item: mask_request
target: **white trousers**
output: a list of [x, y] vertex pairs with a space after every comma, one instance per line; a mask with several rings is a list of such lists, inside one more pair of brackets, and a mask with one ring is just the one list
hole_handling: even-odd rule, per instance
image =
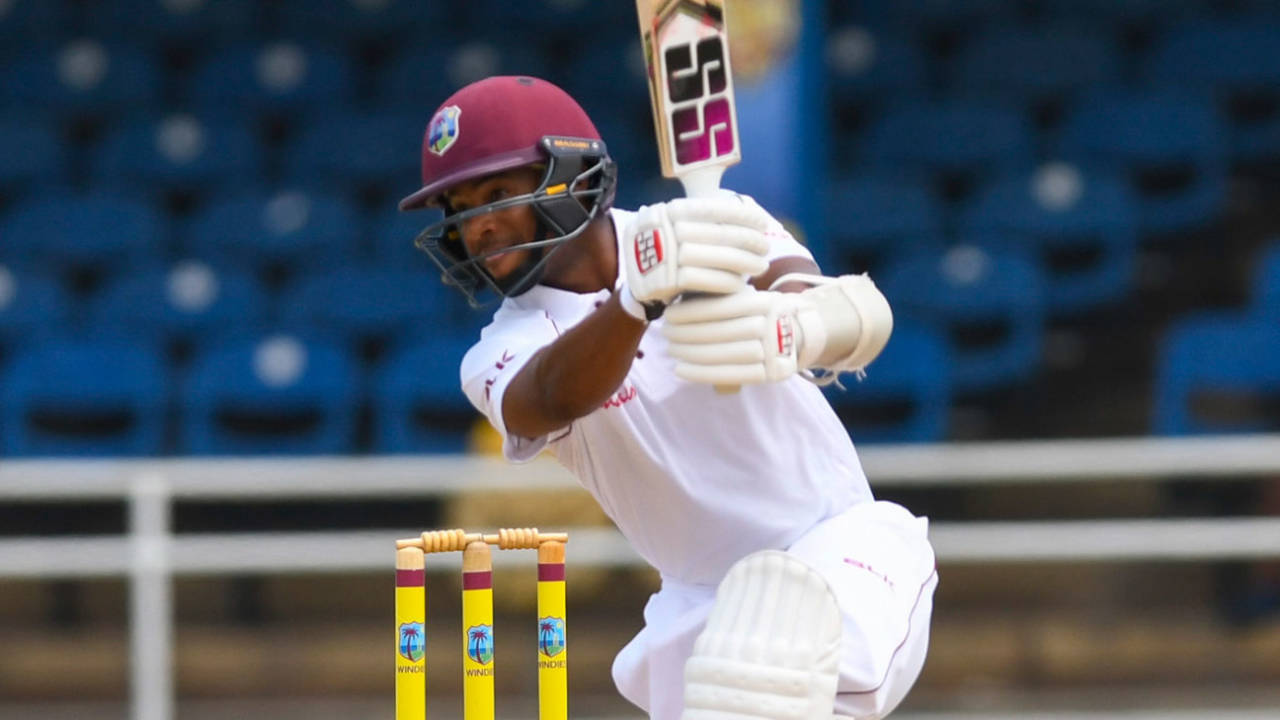
[[[818, 525], [786, 549], [822, 574], [833, 590], [843, 615], [843, 647], [835, 712], [863, 720], [882, 718], [898, 705], [919, 676], [927, 651], [933, 592], [937, 583], [934, 554], [927, 538], [927, 519], [915, 517], [896, 503], [881, 501], [858, 504]], [[716, 587], [665, 581], [660, 591], [652, 595], [644, 610], [645, 628], [618, 654], [613, 666], [613, 680], [624, 697], [649, 713], [651, 720], [678, 720], [682, 709], [683, 668], [714, 601]]]

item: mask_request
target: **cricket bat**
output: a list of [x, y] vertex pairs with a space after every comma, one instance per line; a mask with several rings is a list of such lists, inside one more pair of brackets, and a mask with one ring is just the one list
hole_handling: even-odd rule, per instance
[[[679, 179], [688, 198], [712, 195], [719, 187], [724, 170], [741, 160], [723, 0], [636, 0], [641, 40], [646, 62], [648, 84], [662, 172], [665, 177]], [[716, 390], [723, 393], [736, 392], [737, 386], [717, 385]]]
[[687, 197], [705, 196], [717, 190], [724, 170], [741, 160], [724, 11], [724, 0], [636, 0], [642, 42], [662, 172], [665, 177], [679, 179]]

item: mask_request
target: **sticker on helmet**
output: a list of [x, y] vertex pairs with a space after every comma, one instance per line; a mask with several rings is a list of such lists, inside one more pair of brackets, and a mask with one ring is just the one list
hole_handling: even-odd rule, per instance
[[459, 117], [462, 111], [459, 107], [451, 105], [443, 108], [432, 118], [429, 130], [428, 141], [429, 150], [438, 155], [443, 155], [453, 144], [458, 137], [459, 129]]

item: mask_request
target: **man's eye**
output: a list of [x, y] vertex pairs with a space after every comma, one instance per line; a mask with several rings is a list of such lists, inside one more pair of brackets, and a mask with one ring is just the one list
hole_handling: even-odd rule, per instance
[[490, 202], [498, 201], [509, 196], [509, 194], [505, 188], [495, 188], [490, 194]]

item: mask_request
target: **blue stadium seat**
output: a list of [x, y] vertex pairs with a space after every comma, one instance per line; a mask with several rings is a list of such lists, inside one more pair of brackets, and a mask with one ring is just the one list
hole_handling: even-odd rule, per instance
[[442, 213], [437, 210], [401, 212], [393, 208], [387, 208], [375, 215], [372, 228], [373, 258], [376, 263], [390, 267], [396, 267], [438, 274], [438, 270], [425, 253], [415, 247], [415, 240], [426, 227], [442, 218]]
[[1211, 94], [1228, 124], [1232, 158], [1245, 163], [1280, 159], [1280, 24], [1280, 16], [1272, 16], [1269, 20], [1260, 22], [1252, 18], [1213, 22], [1198, 19], [1173, 29], [1158, 42], [1146, 59], [1143, 75], [1150, 86], [1170, 89], [1188, 89]]
[[199, 261], [188, 260], [165, 266], [156, 266], [123, 273], [107, 285], [89, 305], [90, 327], [124, 337], [135, 337], [162, 347], [179, 343], [194, 348], [208, 344], [216, 338], [264, 326], [267, 320], [269, 307], [266, 293], [251, 276], [243, 272], [220, 269]]
[[916, 180], [885, 175], [866, 175], [835, 181], [830, 187], [827, 202], [827, 221], [830, 238], [829, 245], [819, 263], [832, 272], [867, 271], [868, 267], [851, 266], [850, 262], [863, 262], [872, 267], [890, 251], [938, 246], [942, 241], [943, 219], [940, 204], [927, 184]]
[[1122, 61], [1118, 43], [1091, 28], [1075, 25], [1065, 26], [1046, 25], [1031, 29], [1015, 25], [1001, 26], [988, 29], [967, 39], [955, 63], [949, 63], [951, 92], [960, 97], [985, 98], [1007, 101], [1030, 107], [1043, 103], [1064, 102], [1083, 91], [1118, 85], [1122, 78]]
[[0, 115], [0, 175], [0, 188], [7, 191], [24, 189], [33, 184], [43, 185], [64, 182], [68, 176], [68, 164], [67, 149], [58, 134], [57, 124], [47, 117], [23, 114]]
[[1211, 103], [1201, 98], [1162, 93], [1108, 94], [1098, 95], [1081, 104], [1066, 121], [1061, 142], [1061, 155], [1081, 164], [1116, 170], [1126, 174], [1139, 204], [1141, 228], [1144, 232], [1158, 233], [1194, 230], [1219, 217], [1225, 206], [1227, 170], [1225, 144], [1228, 136]]
[[890, 172], [907, 172], [931, 178], [955, 174], [977, 179], [1002, 171], [1029, 166], [1033, 160], [1033, 141], [1029, 122], [1016, 110], [989, 103], [913, 101], [900, 104], [888, 109], [871, 123], [863, 140], [862, 158], [876, 170]]
[[166, 228], [161, 213], [149, 203], [103, 191], [84, 194], [61, 191], [37, 195], [13, 208], [0, 223], [0, 257], [22, 259], [27, 262], [44, 263], [60, 268], [101, 269], [109, 270], [135, 264], [161, 251]]
[[823, 391], [857, 443], [938, 442], [946, 438], [951, 392], [949, 375], [950, 351], [945, 337], [928, 327], [907, 321], [897, 321], [883, 353], [867, 368], [865, 378], [859, 380], [847, 374], [841, 381], [846, 390], [830, 385]]
[[1153, 424], [1155, 433], [1170, 435], [1209, 433], [1276, 432], [1280, 426], [1274, 411], [1274, 402], [1280, 398], [1280, 324], [1273, 318], [1240, 317], [1221, 313], [1203, 313], [1182, 320], [1170, 328], [1163, 340], [1156, 382]]
[[168, 399], [168, 380], [162, 354], [145, 345], [118, 340], [50, 339], [19, 351], [0, 381], [0, 425], [4, 455], [42, 456], [155, 455], [165, 451], [165, 417]]
[[839, 166], [849, 166], [857, 162], [862, 135], [871, 118], [887, 106], [924, 96], [929, 89], [929, 75], [925, 53], [908, 35], [891, 33], [882, 28], [851, 24], [834, 27], [827, 37], [825, 64], [832, 116], [838, 130], [832, 134], [832, 164]]
[[1148, 28], [1204, 15], [1207, 3], [1202, 0], [1034, 0], [1048, 17], [1063, 20], [1084, 21], [1104, 29], [1106, 25], [1134, 25]]
[[131, 185], [140, 192], [174, 190], [210, 193], [220, 188], [237, 187], [260, 180], [264, 174], [264, 151], [248, 120], [203, 118], [185, 114], [171, 114], [124, 124], [109, 132], [93, 155], [91, 172], [95, 182], [105, 186]]
[[838, 104], [860, 105], [881, 103], [885, 101], [924, 94], [928, 87], [927, 60], [923, 51], [908, 35], [891, 33], [878, 28], [859, 25], [845, 25], [832, 28], [827, 39], [826, 64], [833, 100]]
[[1256, 265], [1252, 291], [1252, 307], [1259, 315], [1280, 321], [1280, 240], [1273, 240], [1270, 246], [1264, 250]]
[[1050, 163], [1034, 172], [1010, 176], [989, 185], [963, 215], [964, 234], [1008, 239], [1038, 253], [1047, 272], [1047, 297], [1050, 313], [1061, 314], [1084, 310], [1121, 299], [1129, 293], [1135, 280], [1138, 246], [1138, 218], [1136, 205], [1125, 180], [1113, 173], [1085, 172], [1068, 164]]
[[182, 389], [181, 449], [182, 453], [258, 455], [285, 454], [347, 454], [353, 451], [356, 410], [361, 393], [359, 374], [352, 358], [337, 345], [296, 335], [259, 335], [229, 339], [195, 355]]
[[980, 23], [1000, 18], [1011, 13], [1014, 7], [1006, 0], [864, 0], [855, 3], [835, 2], [829, 4], [835, 21], [855, 19], [877, 25], [893, 25], [912, 30], [967, 30]]
[[546, 58], [526, 43], [512, 43], [500, 36], [476, 35], [463, 39], [444, 36], [424, 46], [415, 43], [406, 43], [400, 52], [391, 58], [378, 80], [378, 96], [386, 106], [404, 109], [418, 114], [424, 127], [434, 109], [453, 92], [467, 84], [491, 75], [528, 75], [545, 78], [550, 77], [550, 67]]
[[61, 37], [67, 32], [70, 19], [64, 4], [47, 0], [11, 0], [0, 4], [0, 59], [9, 58], [11, 53], [19, 48], [47, 44], [56, 38]]
[[119, 40], [182, 50], [215, 47], [226, 41], [243, 37], [264, 21], [262, 7], [266, 4], [251, 0], [112, 0], [86, 3], [76, 6], [85, 26]]
[[597, 36], [629, 39], [635, 36], [636, 20], [634, 4], [622, 2], [600, 2], [567, 0], [530, 0], [514, 3], [503, 0], [469, 0], [461, 9], [466, 22], [472, 27], [497, 27], [505, 31], [516, 30], [553, 41], [565, 39], [566, 35], [580, 39], [585, 32]]
[[354, 72], [347, 57], [339, 53], [300, 43], [275, 41], [266, 43], [243, 43], [222, 49], [205, 61], [194, 74], [187, 91], [195, 106], [209, 112], [232, 107], [251, 113], [274, 112], [327, 112], [351, 102], [354, 92]]
[[0, 344], [5, 350], [21, 344], [27, 344], [45, 334], [64, 330], [72, 322], [72, 309], [71, 300], [66, 290], [53, 279], [38, 271], [0, 264]]
[[186, 232], [184, 249], [189, 255], [255, 269], [313, 267], [343, 262], [354, 255], [361, 229], [358, 213], [349, 201], [335, 194], [297, 190], [286, 190], [270, 194], [248, 191], [221, 196], [213, 199], [192, 218]]
[[423, 134], [434, 105], [429, 109], [420, 108], [414, 112], [383, 111], [359, 112], [339, 112], [322, 116], [302, 128], [300, 135], [287, 151], [286, 164], [289, 179], [302, 184], [317, 183], [340, 188], [355, 186], [388, 186], [398, 191], [419, 185], [420, 158], [417, 150], [421, 147]]
[[161, 75], [157, 62], [144, 52], [125, 44], [109, 44], [87, 39], [34, 48], [17, 58], [0, 77], [0, 102], [23, 108], [36, 107], [51, 111], [101, 116], [148, 107], [159, 100], [161, 88]]
[[[578, 101], [592, 119], [608, 112], [627, 118], [640, 118], [650, 131], [648, 135], [634, 137], [630, 134], [612, 138], [602, 135], [611, 151], [626, 143], [653, 145], [645, 142], [653, 132], [644, 56], [638, 37], [633, 35], [622, 41], [607, 36], [585, 43], [577, 52], [575, 61], [566, 67], [562, 77], [549, 77]], [[606, 73], [602, 68], [610, 68]]]
[[425, 33], [439, 33], [440, 23], [456, 22], [455, 13], [462, 11], [464, 6], [449, 8], [444, 3], [413, 0], [283, 0], [275, 6], [276, 21], [282, 33], [287, 36], [344, 40], [375, 40], [384, 43], [397, 44], [407, 38], [419, 42]]
[[303, 275], [284, 291], [279, 302], [281, 320], [291, 327], [310, 328], [357, 343], [372, 341], [385, 343], [421, 333], [426, 328], [439, 328], [442, 332], [456, 320], [450, 315], [455, 306], [444, 293], [455, 294], [429, 274], [385, 267], [367, 267], [347, 265]]
[[967, 245], [953, 247], [941, 253], [920, 253], [894, 260], [876, 281], [900, 317], [931, 325], [948, 334], [951, 350], [950, 375], [954, 392], [985, 391], [1026, 381], [1038, 371], [1045, 323], [1043, 274], [1038, 264], [1027, 254], [1010, 250], [998, 251]]
[[462, 358], [473, 341], [446, 337], [439, 337], [406, 344], [391, 355], [376, 373], [372, 383], [371, 398], [375, 427], [376, 451], [390, 453], [453, 453], [465, 451], [471, 427], [478, 415], [462, 391], [459, 378]]

